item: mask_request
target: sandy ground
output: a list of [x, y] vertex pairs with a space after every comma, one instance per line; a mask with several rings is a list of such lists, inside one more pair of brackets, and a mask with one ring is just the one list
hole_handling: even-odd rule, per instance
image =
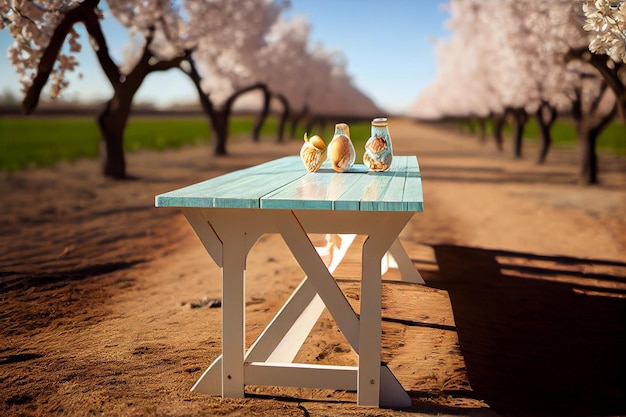
[[[154, 195], [224, 173], [299, 151], [300, 141], [285, 144], [240, 142], [230, 145], [230, 157], [214, 158], [209, 147], [191, 147], [159, 153], [144, 151], [128, 155], [128, 167], [135, 180], [119, 182], [102, 178], [97, 160], [84, 160], [47, 169], [31, 169], [0, 177], [0, 415], [223, 416], [357, 416], [452, 415], [477, 416], [530, 415], [626, 415], [626, 236], [626, 159], [601, 154], [601, 186], [587, 187], [578, 184], [578, 151], [553, 149], [545, 166], [534, 165], [537, 148], [526, 142], [524, 159], [513, 159], [509, 148], [499, 154], [491, 142], [482, 145], [477, 138], [399, 119], [391, 119], [390, 130], [396, 155], [418, 154], [424, 185], [425, 211], [415, 215], [400, 237], [428, 286], [396, 283], [392, 272], [383, 283], [383, 358], [412, 398], [412, 408], [400, 410], [357, 407], [354, 392], [274, 387], [246, 387], [246, 399], [225, 399], [189, 392], [192, 385], [221, 351], [220, 273], [178, 209], [154, 209]], [[253, 248], [248, 259], [246, 306], [248, 343], [252, 342], [302, 278], [302, 271], [279, 237], [266, 234]], [[356, 357], [330, 317], [324, 314], [297, 356], [300, 362], [356, 365]], [[336, 276], [348, 299], [358, 311], [358, 281], [353, 268], [338, 269]]]

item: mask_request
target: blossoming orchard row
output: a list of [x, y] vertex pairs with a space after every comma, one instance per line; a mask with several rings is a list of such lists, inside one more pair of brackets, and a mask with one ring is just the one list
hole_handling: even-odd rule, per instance
[[450, 18], [447, 23], [452, 32], [451, 37], [436, 44], [436, 54], [439, 67], [436, 79], [416, 100], [409, 113], [418, 118], [462, 117], [493, 118], [497, 146], [501, 148], [504, 119], [507, 115], [514, 123], [514, 151], [516, 157], [521, 157], [523, 128], [530, 114], [536, 117], [542, 136], [542, 149], [538, 162], [543, 162], [550, 146], [550, 129], [558, 113], [571, 115], [576, 120], [577, 134], [583, 147], [582, 177], [586, 183], [597, 183], [597, 161], [595, 146], [597, 137], [619, 112], [626, 121], [626, 2], [606, 0], [587, 1], [567, 0], [536, 1], [532, 0], [451, 0], [449, 6]]
[[[193, 81], [212, 130], [216, 155], [226, 153], [227, 126], [232, 105], [239, 95], [254, 89], [263, 90], [267, 107], [271, 95], [277, 97], [284, 107], [281, 130], [288, 115], [299, 115], [306, 111], [327, 114], [349, 111], [353, 114], [371, 114], [377, 110], [372, 101], [354, 86], [345, 71], [345, 62], [339, 54], [320, 47], [309, 49], [310, 24], [303, 18], [286, 19], [282, 13], [289, 3], [269, 0], [93, 0], [0, 0], [0, 29], [7, 28], [15, 41], [8, 50], [11, 63], [20, 76], [24, 94], [23, 107], [28, 114], [36, 107], [44, 86], [49, 85], [52, 96], [58, 95], [67, 85], [67, 73], [79, 69], [76, 55], [85, 43], [74, 27], [79, 23], [84, 25], [100, 64], [114, 91], [113, 96], [98, 120], [103, 139], [104, 175], [123, 178], [126, 174], [123, 150], [123, 135], [133, 98], [146, 76], [152, 72], [179, 68]], [[116, 62], [110, 55], [102, 25], [104, 10], [126, 27], [142, 37], [143, 45], [125, 56], [123, 62]]]

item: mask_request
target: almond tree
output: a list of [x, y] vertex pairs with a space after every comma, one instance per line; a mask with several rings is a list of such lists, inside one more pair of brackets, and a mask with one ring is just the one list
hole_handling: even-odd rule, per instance
[[[70, 0], [48, 0], [37, 2], [18, 0], [0, 0], [0, 20], [2, 28], [7, 27], [16, 41], [9, 49], [9, 56], [21, 79], [24, 95], [22, 106], [25, 113], [29, 115], [36, 107], [44, 87], [50, 79], [52, 96], [56, 97], [67, 84], [64, 73], [74, 70], [78, 64], [73, 54], [80, 51], [81, 45], [74, 25], [82, 23], [86, 29], [101, 67], [113, 89], [113, 95], [97, 119], [101, 134], [101, 155], [104, 175], [119, 179], [127, 177], [123, 146], [123, 136], [134, 96], [147, 75], [156, 71], [163, 71], [180, 66], [183, 56], [174, 54], [162, 58], [151, 47], [163, 23], [177, 19], [176, 10], [170, 2], [155, 0], [132, 3], [115, 0], [107, 1], [109, 8], [122, 24], [139, 30], [146, 39], [138, 59], [124, 71], [110, 56], [107, 42], [100, 23], [103, 16], [98, 8], [99, 0], [74, 1]], [[69, 54], [62, 49], [67, 37], [70, 47]]]
[[571, 87], [580, 77], [578, 73], [570, 71], [564, 68], [563, 55], [568, 48], [571, 41], [577, 39], [584, 42], [578, 30], [569, 23], [571, 16], [571, 3], [567, 0], [556, 0], [552, 2], [538, 2], [531, 0], [521, 0], [510, 5], [516, 10], [518, 30], [515, 36], [510, 36], [510, 43], [518, 56], [526, 77], [530, 81], [528, 93], [529, 102], [526, 108], [535, 115], [539, 129], [541, 146], [537, 161], [540, 164], [545, 162], [552, 141], [550, 130], [557, 117], [558, 110], [569, 111], [571, 104]]
[[[278, 14], [281, 10], [272, 2], [266, 2], [266, 17], [262, 19], [261, 7], [252, 8], [250, 12], [259, 22], [256, 29], [258, 33], [252, 42], [240, 41], [243, 46], [229, 55], [239, 57], [234, 60], [237, 64], [235, 70], [225, 70], [214, 64], [224, 62], [218, 58], [207, 59], [206, 56], [196, 60], [204, 64], [204, 71], [213, 75], [205, 78], [204, 89], [214, 96], [219, 94], [227, 101], [235, 94], [257, 88], [263, 91], [263, 100], [262, 111], [253, 131], [253, 139], [258, 138], [258, 131], [268, 113], [271, 97], [277, 97], [283, 109], [278, 128], [278, 140], [282, 141], [284, 125], [292, 108], [299, 109], [305, 108], [317, 114], [331, 114], [337, 116], [375, 114], [379, 111], [371, 100], [354, 87], [345, 71], [345, 60], [337, 53], [319, 46], [309, 51], [309, 24], [302, 18], [298, 17], [288, 20]], [[246, 19], [247, 32], [254, 33], [250, 19]], [[198, 57], [203, 53], [200, 47], [193, 55]], [[223, 47], [219, 52], [220, 55], [224, 53]]]
[[[597, 140], [600, 134], [614, 118], [618, 109], [619, 99], [611, 88], [605, 76], [598, 70], [598, 66], [593, 64], [594, 59], [584, 59], [572, 62], [570, 59], [575, 52], [585, 48], [589, 45], [593, 45], [593, 38], [583, 30], [584, 26], [581, 16], [583, 12], [580, 2], [575, 1], [567, 2], [568, 20], [563, 25], [562, 39], [567, 42], [567, 48], [563, 48], [560, 55], [564, 57], [565, 69], [578, 75], [570, 84], [572, 104], [572, 115], [575, 120], [578, 139], [582, 149], [581, 181], [586, 184], [598, 184], [598, 160], [596, 150]], [[585, 52], [582, 57], [593, 54]], [[603, 1], [597, 0], [596, 5]], [[578, 37], [573, 33], [578, 32]]]
[[[503, 109], [514, 104], [516, 108], [534, 109], [546, 135], [553, 117], [551, 108], [546, 109], [546, 101], [552, 107], [561, 107], [575, 117], [578, 137], [583, 151], [581, 178], [586, 183], [597, 183], [597, 159], [595, 148], [598, 135], [610, 122], [614, 114], [614, 99], [596, 71], [589, 65], [566, 63], [567, 52], [589, 44], [589, 40], [582, 30], [582, 24], [575, 19], [581, 12], [581, 3], [573, 0], [557, 0], [549, 2], [538, 2], [531, 0], [509, 0], [461, 1], [451, 1], [451, 26], [453, 33], [447, 46], [455, 46], [439, 56], [449, 70], [444, 79], [437, 78], [437, 90], [430, 93], [427, 97], [437, 97], [436, 106], [445, 103], [448, 114], [453, 111], [465, 111], [467, 101], [461, 98], [469, 91], [468, 84], [479, 85], [485, 89], [481, 97], [488, 97], [490, 103], [494, 98]], [[540, 161], [544, 160], [550, 142], [546, 136], [540, 157]], [[473, 78], [462, 76], [468, 66], [481, 69], [472, 72]], [[414, 106], [426, 107], [432, 105], [420, 99]], [[474, 56], [469, 58], [465, 55], [469, 50]], [[563, 104], [563, 97], [567, 97], [567, 108]], [[516, 139], [515, 149], [521, 150]], [[467, 64], [471, 60], [480, 62]]]
[[[281, 15], [287, 5], [269, 0], [251, 0], [235, 2], [231, 0], [213, 0], [209, 2], [196, 2], [189, 23], [198, 33], [195, 46], [188, 51], [186, 71], [196, 86], [205, 110], [209, 117], [215, 140], [215, 154], [225, 154], [228, 134], [228, 123], [235, 101], [243, 95], [255, 90], [261, 90], [264, 98], [260, 116], [252, 133], [253, 140], [258, 137], [258, 131], [269, 111], [270, 97], [277, 97], [284, 108], [278, 132], [279, 141], [282, 137], [283, 127], [292, 101], [298, 105], [298, 94], [303, 91], [302, 85], [310, 91], [323, 92], [324, 99], [332, 97], [335, 104], [343, 103], [340, 108], [333, 108], [327, 105], [318, 107], [327, 111], [350, 110], [363, 112], [364, 105], [372, 114], [373, 103], [353, 86], [343, 70], [343, 62], [337, 63], [328, 54], [310, 67], [306, 63], [319, 60], [308, 51], [308, 23], [300, 18], [287, 21]], [[313, 95], [306, 100], [310, 109], [317, 109]], [[349, 103], [340, 101], [349, 96]], [[205, 18], [214, 15], [214, 20]]]
[[588, 31], [593, 35], [588, 47], [593, 54], [587, 54], [584, 47], [573, 48], [570, 52], [571, 56], [586, 61], [596, 68], [616, 95], [618, 103], [618, 109], [622, 118], [626, 123], [626, 1], [597, 0], [595, 1], [585, 1], [582, 8], [585, 18], [584, 30]]
[[225, 155], [228, 135], [228, 126], [234, 104], [239, 97], [254, 90], [266, 91], [267, 86], [259, 80], [254, 70], [258, 52], [264, 48], [269, 31], [288, 4], [278, 3], [271, 0], [251, 0], [243, 1], [221, 0], [193, 2], [193, 8], [189, 8], [189, 24], [198, 34], [195, 45], [187, 50], [187, 65], [183, 69], [189, 76], [193, 82], [199, 95], [203, 108], [209, 119], [214, 140], [214, 154]]
[[308, 21], [302, 17], [298, 16], [288, 20], [281, 16], [267, 34], [265, 47], [258, 51], [257, 58], [254, 62], [255, 66], [254, 71], [260, 81], [267, 86], [263, 95], [263, 109], [253, 129], [253, 140], [258, 141], [260, 130], [268, 115], [272, 98], [277, 98], [282, 108], [277, 131], [277, 141], [282, 143], [287, 121], [294, 116], [294, 110], [302, 109], [302, 90], [307, 83], [307, 76], [308, 48], [310, 29]]
[[434, 82], [415, 100], [408, 113], [416, 117], [437, 118], [441, 117], [485, 119], [489, 117], [494, 117], [494, 136], [498, 149], [502, 150], [501, 129], [504, 122], [504, 109], [492, 75], [495, 67], [499, 64], [496, 54], [492, 53], [492, 33], [488, 30], [490, 15], [483, 1], [478, 0], [452, 1], [448, 6], [450, 17], [445, 25], [453, 31], [450, 37], [435, 44], [435, 55], [438, 69]]
[[313, 75], [317, 74], [319, 78], [313, 78], [312, 87], [309, 92], [307, 104], [313, 113], [324, 115], [337, 115], [345, 118], [360, 117], [368, 117], [380, 111], [371, 100], [353, 85], [351, 79], [346, 70], [346, 60], [343, 54], [337, 51], [326, 49], [319, 46], [312, 51], [313, 63], [312, 69]]
[[527, 67], [524, 61], [524, 55], [520, 54], [516, 47], [515, 40], [521, 34], [520, 25], [521, 17], [514, 0], [502, 0], [502, 4], [491, 1], [484, 5], [490, 16], [485, 25], [485, 30], [491, 33], [491, 41], [487, 46], [496, 59], [497, 64], [490, 68], [490, 78], [500, 102], [504, 109], [504, 114], [512, 117], [514, 126], [514, 155], [517, 159], [522, 156], [522, 141], [524, 128], [529, 116], [526, 110], [533, 87], [532, 79], [527, 75]]
[[549, 125], [546, 121], [553, 121], [556, 107], [563, 102], [564, 97], [569, 98], [569, 108], [576, 122], [577, 133], [583, 152], [581, 176], [585, 183], [597, 183], [597, 158], [595, 150], [598, 135], [614, 117], [613, 99], [598, 74], [585, 65], [567, 64], [566, 56], [573, 49], [582, 48], [589, 43], [589, 37], [582, 30], [582, 25], [578, 18], [581, 10], [580, 3], [569, 0], [555, 0], [551, 2], [536, 2], [532, 0], [519, 0], [511, 4], [522, 18], [519, 22], [520, 31], [517, 36], [511, 38], [517, 55], [523, 64], [527, 78], [534, 81], [535, 87], [530, 98], [539, 102], [537, 116], [542, 135], [542, 148], [538, 162], [543, 162], [547, 153], [549, 142], [548, 131]]
[[[278, 26], [277, 19], [288, 4], [268, 0], [188, 0], [181, 2], [173, 0], [107, 0], [106, 4], [115, 18], [124, 26], [140, 36], [143, 41], [125, 61], [118, 64], [110, 56], [105, 36], [100, 25], [102, 13], [98, 8], [99, 0], [43, 0], [36, 2], [21, 0], [0, 0], [0, 28], [8, 27], [16, 41], [8, 51], [13, 64], [20, 75], [25, 95], [23, 106], [26, 113], [33, 112], [43, 88], [50, 80], [52, 96], [57, 96], [67, 84], [65, 74], [79, 66], [73, 54], [79, 51], [81, 46], [79, 36], [73, 27], [79, 22], [85, 26], [101, 66], [115, 92], [98, 119], [102, 137], [102, 153], [104, 175], [123, 179], [126, 175], [123, 146], [123, 134], [131, 109], [133, 97], [149, 73], [179, 67], [188, 75], [196, 87], [199, 99], [210, 122], [217, 155], [225, 154], [229, 118], [235, 101], [243, 94], [259, 88], [269, 97], [269, 82], [285, 108], [289, 108], [287, 93], [297, 105], [302, 105], [302, 92], [306, 90], [303, 108], [314, 106], [313, 93], [324, 91], [324, 98], [336, 94], [335, 104], [343, 97], [351, 97], [351, 103], [344, 103], [343, 109], [354, 109], [364, 105], [370, 110], [376, 107], [350, 83], [341, 66], [333, 62], [323, 62], [307, 50], [308, 28], [295, 40], [291, 39], [296, 24]], [[321, 66], [316, 71], [309, 67], [308, 62]], [[63, 49], [66, 39], [70, 47], [68, 53]]]

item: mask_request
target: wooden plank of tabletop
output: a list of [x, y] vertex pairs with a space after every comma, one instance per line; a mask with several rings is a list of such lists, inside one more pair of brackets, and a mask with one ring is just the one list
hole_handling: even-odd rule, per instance
[[292, 182], [306, 174], [306, 170], [298, 157], [286, 157], [274, 161], [265, 165], [264, 169], [242, 175], [233, 175], [228, 183], [224, 184], [212, 192], [215, 196], [215, 202], [214, 207], [235, 208], [261, 208], [260, 202], [262, 197]]
[[[302, 209], [335, 210], [334, 203], [338, 198], [349, 190], [353, 189], [354, 185], [358, 180], [360, 175], [351, 172], [345, 173], [336, 173], [332, 168], [330, 162], [326, 161], [317, 172], [309, 173], [262, 198], [261, 203], [261, 208], [286, 209]], [[355, 171], [359, 172], [356, 168]]]
[[326, 161], [318, 172], [308, 174], [298, 156], [289, 156], [252, 167], [236, 171], [205, 181], [157, 196], [155, 202], [157, 207], [215, 207], [293, 209], [391, 211], [419, 211], [423, 210], [421, 180], [416, 157], [399, 156], [393, 158], [391, 170], [384, 172], [368, 172], [365, 166], [357, 164], [348, 172], [335, 174], [330, 165], [330, 161]]
[[359, 179], [349, 191], [344, 194], [335, 202], [335, 210], [375, 211], [377, 210], [386, 211], [403, 211], [403, 204], [387, 204], [394, 203], [402, 196], [395, 196], [389, 203], [382, 200], [383, 196], [393, 179], [404, 184], [404, 179], [400, 176], [396, 177], [396, 168], [406, 164], [405, 157], [394, 157], [389, 171], [381, 172], [369, 172], [365, 175], [360, 176]]
[[405, 157], [394, 157], [390, 169], [384, 172], [372, 172], [371, 175], [376, 177], [376, 181], [374, 181], [372, 187], [367, 190], [361, 202], [360, 209], [364, 211], [378, 210], [385, 211], [403, 211], [405, 206], [404, 201], [404, 188], [407, 171], [407, 163], [409, 158]]
[[409, 160], [407, 177], [405, 183], [404, 196], [405, 194], [405, 210], [423, 212], [423, 192], [421, 174], [418, 161], [416, 157], [409, 158]]
[[260, 197], [276, 189], [288, 181], [296, 179], [303, 175], [307, 172], [305, 168], [294, 163], [299, 161], [299, 157], [286, 157], [222, 175], [208, 180], [159, 195], [155, 199], [155, 206], [160, 207], [223, 207], [246, 208], [258, 208]]

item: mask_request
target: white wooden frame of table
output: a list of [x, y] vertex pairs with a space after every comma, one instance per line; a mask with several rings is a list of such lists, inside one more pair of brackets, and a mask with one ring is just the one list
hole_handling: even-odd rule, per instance
[[[181, 207], [187, 219], [211, 257], [222, 270], [222, 355], [215, 360], [192, 387], [193, 391], [226, 397], [243, 398], [245, 385], [263, 385], [337, 389], [357, 392], [357, 404], [367, 406], [407, 407], [411, 405], [410, 397], [386, 365], [381, 364], [381, 300], [383, 267], [387, 265], [387, 251], [391, 254], [404, 282], [425, 283], [397, 238], [412, 216], [414, 211], [297, 210], [279, 209], [201, 207]], [[267, 232], [280, 234], [306, 275], [289, 299], [249, 349], [245, 350], [245, 276], [247, 255], [259, 237]], [[358, 366], [339, 366], [293, 363], [294, 358], [325, 307], [358, 356]], [[332, 275], [356, 235], [367, 235], [362, 251], [360, 314], [355, 313]], [[322, 260], [308, 234], [339, 233], [342, 243], [328, 267]]]

